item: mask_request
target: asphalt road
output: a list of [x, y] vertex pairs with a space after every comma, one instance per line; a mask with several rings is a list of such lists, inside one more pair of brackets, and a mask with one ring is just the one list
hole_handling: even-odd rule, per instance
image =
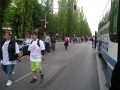
[[52, 51], [51, 54], [51, 55], [46, 54], [45, 56], [45, 60], [43, 63], [43, 69], [45, 76], [45, 77], [43, 81], [40, 80], [40, 76], [38, 72], [37, 77], [37, 82], [31, 84], [30, 81], [32, 78], [29, 61], [28, 62], [26, 56], [23, 57], [23, 61], [15, 66], [15, 73], [13, 76], [13, 83], [10, 87], [6, 87], [5, 85], [7, 81], [6, 75], [4, 73], [0, 68], [0, 90], [100, 90], [99, 80], [98, 75], [97, 63], [96, 58], [96, 50], [92, 49], [91, 46], [91, 42], [86, 43], [74, 44], [69, 44], [68, 50], [65, 50], [64, 45], [64, 43], [60, 43], [62, 42], [56, 44], [56, 51]]

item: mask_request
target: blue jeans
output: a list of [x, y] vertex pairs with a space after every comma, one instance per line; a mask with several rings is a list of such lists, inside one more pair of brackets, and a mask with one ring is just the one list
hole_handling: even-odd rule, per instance
[[10, 65], [3, 65], [3, 63], [1, 67], [2, 69], [7, 75], [8, 80], [11, 80], [12, 78], [12, 73], [15, 65], [14, 64]]
[[92, 41], [92, 48], [96, 47], [95, 46], [95, 41]]

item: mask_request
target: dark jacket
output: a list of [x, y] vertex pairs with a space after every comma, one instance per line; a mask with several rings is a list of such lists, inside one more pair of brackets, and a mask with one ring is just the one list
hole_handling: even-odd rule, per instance
[[[11, 39], [9, 44], [8, 47], [8, 51], [9, 61], [15, 61], [17, 58], [15, 46], [16, 42], [14, 39]], [[0, 60], [3, 60], [3, 57], [2, 48], [6, 40], [7, 39], [3, 39], [2, 41], [1, 39], [0, 46]]]

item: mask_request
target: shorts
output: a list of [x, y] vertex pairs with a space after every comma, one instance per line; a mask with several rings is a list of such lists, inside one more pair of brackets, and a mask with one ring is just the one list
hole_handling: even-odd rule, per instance
[[32, 62], [30, 63], [31, 65], [31, 69], [33, 73], [35, 71], [38, 72], [42, 71], [42, 62], [34, 62], [30, 61]]

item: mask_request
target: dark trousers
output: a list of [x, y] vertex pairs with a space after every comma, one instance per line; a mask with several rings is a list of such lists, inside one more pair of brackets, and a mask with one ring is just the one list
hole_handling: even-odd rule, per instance
[[50, 44], [46, 42], [45, 43], [46, 52], [49, 53], [50, 53]]
[[68, 42], [65, 42], [65, 48], [66, 50], [68, 46]]
[[3, 63], [1, 67], [2, 69], [7, 75], [8, 80], [11, 80], [12, 78], [12, 73], [14, 68], [14, 64], [10, 65], [3, 65]]

